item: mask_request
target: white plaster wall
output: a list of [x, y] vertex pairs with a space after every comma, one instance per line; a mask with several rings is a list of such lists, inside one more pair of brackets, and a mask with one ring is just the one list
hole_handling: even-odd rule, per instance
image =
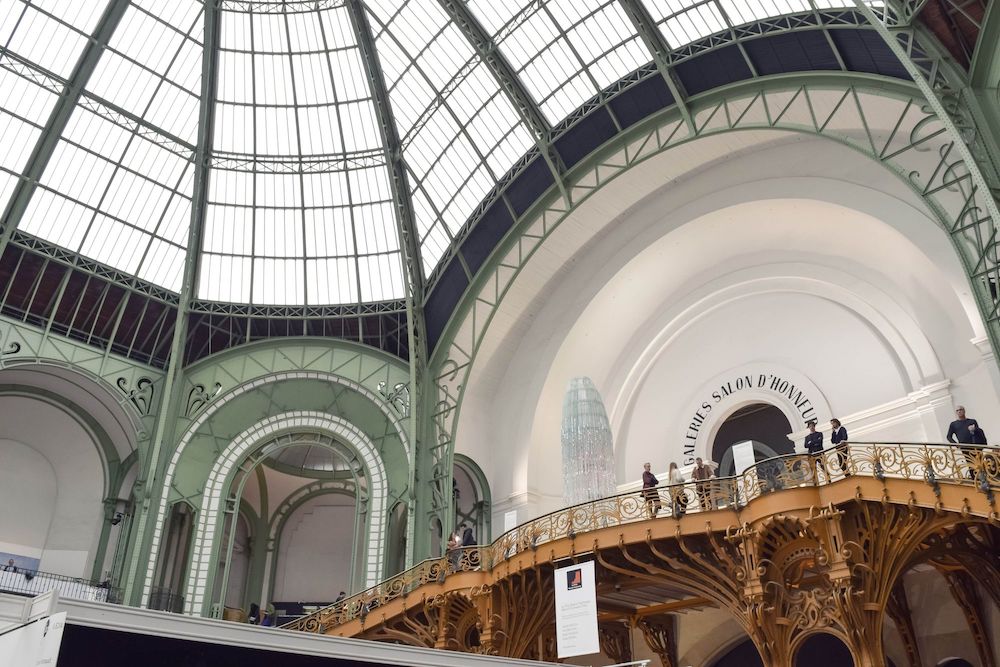
[[[103, 520], [104, 473], [97, 446], [92, 436], [78, 420], [60, 408], [34, 398], [19, 396], [0, 397], [0, 440], [13, 441], [30, 448], [48, 462], [55, 481], [55, 502], [51, 509], [47, 532], [42, 547], [40, 570], [75, 577], [89, 576]], [[30, 514], [40, 523], [46, 523], [40, 509]], [[14, 492], [0, 488], [0, 495]], [[40, 484], [46, 484], [44, 476]]]
[[288, 519], [280, 537], [274, 591], [270, 599], [282, 601], [325, 601], [335, 599], [340, 590], [350, 591], [351, 554], [354, 543], [355, 508], [353, 499], [341, 494], [329, 494], [312, 499], [301, 506]]
[[[847, 414], [903, 396], [908, 390], [896, 367], [894, 356], [865, 322], [836, 303], [807, 294], [787, 293], [765, 293], [744, 298], [717, 309], [695, 322], [673, 341], [652, 367], [617, 441], [616, 456], [621, 479], [640, 477], [644, 460], [656, 460], [654, 467], [665, 469], [671, 460], [685, 465], [683, 449], [692, 405], [692, 385], [732, 369], [734, 377], [750, 362], [777, 369], [790, 368], [805, 372], [828, 399], [836, 414]], [[709, 393], [704, 402], [717, 405]], [[827, 420], [831, 415], [818, 415]]]
[[0, 439], [0, 523], [0, 551], [21, 555], [32, 558], [41, 558], [56, 504], [57, 485], [55, 470], [45, 457], [29, 446], [9, 439]]
[[497, 526], [508, 509], [519, 509], [519, 522], [560, 506], [561, 482], [545, 472], [560, 467], [558, 439], [561, 398], [569, 377], [587, 375], [594, 379], [610, 409], [617, 442], [619, 483], [637, 476], [642, 459], [668, 461], [677, 454], [696, 389], [712, 376], [750, 364], [776, 364], [810, 378], [823, 394], [832, 416], [847, 417], [849, 430], [868, 439], [941, 440], [954, 400], [963, 401], [989, 431], [1000, 427], [996, 372], [991, 373], [974, 341], [984, 332], [960, 265], [946, 234], [922, 211], [920, 202], [889, 173], [860, 156], [822, 141], [770, 141], [719, 158], [711, 146], [700, 170], [687, 174], [675, 165], [661, 164], [661, 173], [641, 170], [635, 177], [646, 182], [680, 170], [682, 176], [628, 209], [636, 184], [611, 182], [610, 195], [585, 204], [559, 229], [526, 268], [500, 307], [474, 366], [460, 412], [456, 449], [478, 460], [490, 476]]

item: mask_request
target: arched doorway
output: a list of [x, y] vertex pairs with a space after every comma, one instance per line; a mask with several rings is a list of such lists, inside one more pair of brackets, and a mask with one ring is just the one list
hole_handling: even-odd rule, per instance
[[796, 651], [793, 663], [794, 667], [851, 667], [855, 664], [850, 651], [843, 641], [833, 635], [826, 633], [817, 633], [806, 638]]
[[[291, 432], [258, 443], [233, 480], [227, 508], [247, 506], [261, 515], [261, 525], [269, 537], [267, 541], [250, 539], [248, 522], [240, 519], [234, 526], [228, 513], [221, 536], [224, 545], [220, 552], [212, 600], [215, 605], [248, 608], [252, 602], [264, 607], [269, 601], [284, 609], [286, 602], [304, 601], [330, 604], [340, 592], [362, 589], [367, 565], [365, 556], [370, 540], [368, 532], [371, 513], [368, 472], [354, 450], [329, 433]], [[261, 559], [254, 554], [240, 555], [243, 549], [251, 550], [253, 545], [266, 550]], [[250, 576], [255, 562], [258, 576]]]
[[752, 403], [739, 408], [726, 418], [716, 433], [712, 448], [712, 460], [719, 464], [717, 471], [718, 476], [727, 476], [735, 474], [732, 451], [732, 445], [741, 442], [750, 441], [754, 443], [755, 458], [757, 461], [774, 456], [793, 453], [795, 445], [786, 437], [793, 430], [784, 412], [773, 405], [765, 403]]
[[491, 538], [491, 513], [489, 488], [484, 474], [477, 464], [469, 457], [455, 453], [453, 471], [453, 500], [455, 512], [455, 526], [459, 527], [464, 524], [472, 528], [476, 544], [488, 544]]

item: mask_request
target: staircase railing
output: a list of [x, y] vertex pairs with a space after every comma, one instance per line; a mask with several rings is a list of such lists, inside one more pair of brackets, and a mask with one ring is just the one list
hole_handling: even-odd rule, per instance
[[994, 491], [1000, 488], [1000, 449], [983, 446], [915, 443], [851, 443], [829, 448], [817, 455], [798, 453], [763, 459], [739, 475], [631, 491], [571, 506], [542, 516], [507, 531], [489, 545], [461, 548], [439, 558], [430, 558], [374, 586], [281, 627], [314, 633], [359, 618], [429, 582], [441, 582], [450, 574], [491, 569], [503, 561], [548, 542], [599, 529], [662, 517], [678, 517], [688, 514], [722, 509], [739, 510], [758, 497], [785, 489], [829, 484], [852, 476], [920, 480], [932, 486], [937, 494], [941, 483], [969, 485], [992, 500]]

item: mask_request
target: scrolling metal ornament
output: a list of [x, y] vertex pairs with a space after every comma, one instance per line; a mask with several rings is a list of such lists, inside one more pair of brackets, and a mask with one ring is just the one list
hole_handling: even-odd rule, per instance
[[403, 417], [409, 416], [410, 408], [410, 395], [408, 383], [396, 383], [389, 391], [388, 383], [384, 381], [380, 381], [377, 386], [377, 391], [395, 411]]
[[143, 416], [149, 415], [153, 404], [154, 390], [152, 379], [145, 376], [138, 379], [133, 389], [128, 389], [128, 380], [124, 377], [117, 378], [116, 384], [119, 389]]
[[15, 341], [13, 341], [8, 344], [6, 348], [0, 351], [0, 355], [4, 355], [17, 354], [21, 349], [21, 344]]
[[214, 398], [218, 396], [222, 389], [221, 383], [216, 382], [211, 393], [207, 391], [204, 385], [200, 384], [195, 385], [190, 391], [189, 390], [185, 415], [190, 418], [194, 416], [210, 403]]

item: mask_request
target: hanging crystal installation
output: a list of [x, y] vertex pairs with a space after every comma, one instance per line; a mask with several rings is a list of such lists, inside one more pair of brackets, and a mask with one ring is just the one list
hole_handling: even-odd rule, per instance
[[609, 421], [601, 396], [591, 379], [586, 376], [570, 380], [563, 404], [561, 435], [563, 470], [563, 490], [565, 502], [571, 505], [613, 495], [616, 491], [613, 460], [613, 444]]

